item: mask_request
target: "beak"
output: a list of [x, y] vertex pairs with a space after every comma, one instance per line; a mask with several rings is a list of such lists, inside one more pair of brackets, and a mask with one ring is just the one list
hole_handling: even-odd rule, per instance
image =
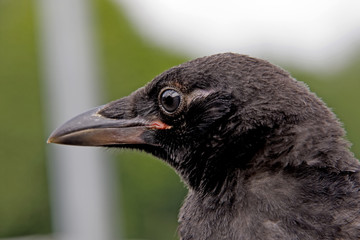
[[54, 131], [50, 136], [47, 142], [61, 144], [87, 146], [95, 146], [128, 145], [137, 145], [139, 144], [158, 145], [149, 140], [149, 133], [153, 132], [156, 129], [166, 129], [168, 126], [159, 121], [148, 121], [139, 117], [131, 119], [118, 119], [106, 118], [98, 113], [104, 108], [105, 105], [81, 114], [70, 120]]

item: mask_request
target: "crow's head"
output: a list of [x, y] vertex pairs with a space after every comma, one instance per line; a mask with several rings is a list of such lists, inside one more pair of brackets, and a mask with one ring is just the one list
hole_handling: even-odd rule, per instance
[[[296, 142], [301, 137], [305, 142], [312, 133], [319, 132], [323, 124], [330, 126], [336, 119], [320, 100], [308, 91], [306, 86], [291, 78], [287, 72], [265, 61], [238, 54], [226, 53], [193, 60], [165, 71], [144, 87], [139, 89], [130, 95], [82, 114], [69, 121], [55, 131], [49, 138], [49, 142], [75, 145], [116, 147], [141, 149], [164, 160], [177, 170], [191, 188], [202, 191], [218, 191], [227, 179], [233, 177], [237, 170], [254, 168], [262, 164], [301, 164], [297, 157], [279, 161], [280, 157], [291, 153], [302, 154], [299, 149], [307, 146], [297, 146]], [[344, 134], [336, 122], [335, 128], [326, 129], [338, 137]], [[309, 128], [300, 130], [304, 126]], [[321, 134], [317, 137], [322, 138]]]

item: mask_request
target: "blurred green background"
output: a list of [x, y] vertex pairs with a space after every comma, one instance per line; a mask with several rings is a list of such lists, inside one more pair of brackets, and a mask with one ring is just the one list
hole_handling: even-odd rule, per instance
[[[46, 167], [45, 143], [46, 139], [44, 121], [42, 84], [38, 19], [34, 0], [0, 0], [0, 166], [0, 238], [24, 235], [43, 234], [51, 234], [51, 217]], [[166, 239], [176, 239], [177, 214], [187, 190], [173, 171], [160, 161], [146, 154], [130, 151], [112, 151], [112, 155], [116, 156], [117, 169], [119, 176], [121, 211], [122, 235], [127, 238]], [[164, 70], [187, 60], [186, 56], [178, 56], [152, 45], [139, 36], [119, 9], [110, 0], [92, 0], [95, 17], [95, 29], [101, 62], [102, 78], [104, 82], [106, 97], [105, 102], [119, 98], [142, 86]], [[360, 101], [360, 54], [359, 57], [352, 59], [351, 64], [340, 72], [320, 75], [287, 68], [295, 78], [305, 82], [331, 107], [344, 124], [348, 139], [353, 143], [352, 150], [359, 159], [360, 153], [360, 109], [357, 105]]]

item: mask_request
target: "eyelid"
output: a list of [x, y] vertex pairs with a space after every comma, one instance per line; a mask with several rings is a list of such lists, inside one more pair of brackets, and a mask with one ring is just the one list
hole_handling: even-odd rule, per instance
[[[174, 87], [165, 87], [159, 92], [158, 99], [158, 103], [160, 107], [160, 108], [165, 114], [169, 116], [173, 116], [177, 114], [182, 111], [185, 104], [184, 94], [178, 89]], [[174, 112], [170, 112], [165, 109], [162, 105], [161, 101], [161, 97], [164, 92], [168, 90], [172, 90], [177, 92], [180, 96], [180, 102], [179, 106]]]

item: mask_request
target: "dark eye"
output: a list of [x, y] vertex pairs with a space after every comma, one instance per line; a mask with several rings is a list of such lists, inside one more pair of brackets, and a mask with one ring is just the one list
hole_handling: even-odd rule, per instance
[[173, 113], [174, 112], [179, 108], [181, 101], [181, 95], [175, 90], [171, 89], [167, 89], [162, 92], [160, 96], [160, 104], [162, 105], [163, 109], [169, 113]]

